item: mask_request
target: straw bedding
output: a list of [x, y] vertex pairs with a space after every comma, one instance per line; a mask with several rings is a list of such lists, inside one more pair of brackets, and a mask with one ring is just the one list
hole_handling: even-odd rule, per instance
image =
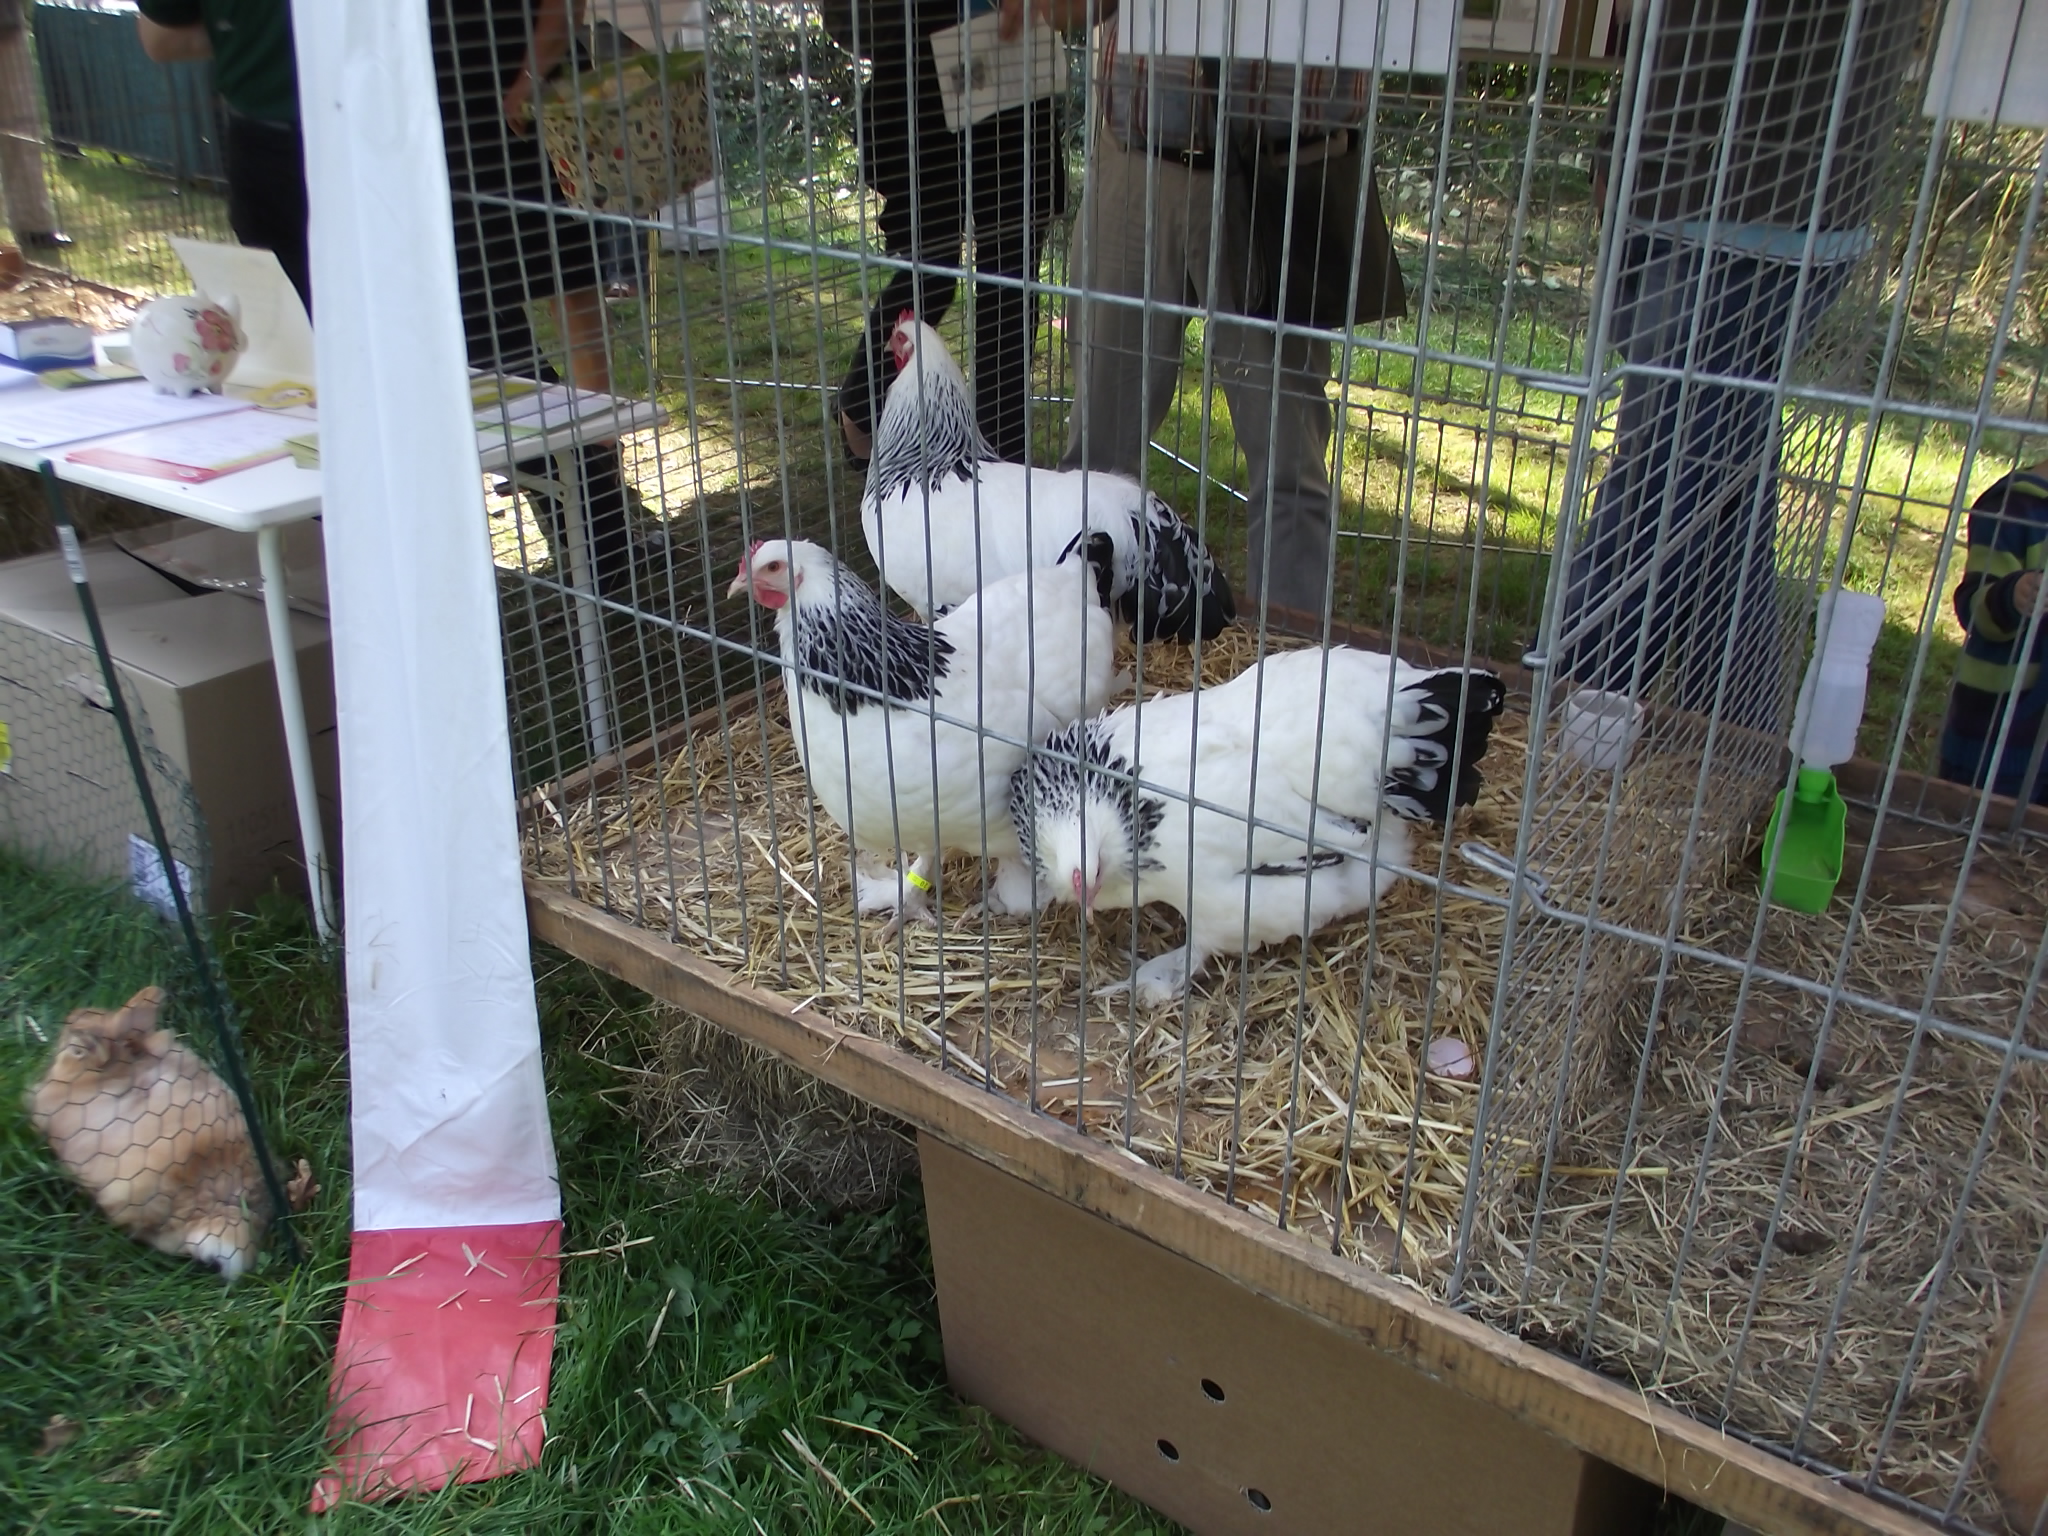
[[[554, 802], [534, 847], [537, 875], [580, 880], [688, 946], [823, 1017], [948, 1066], [1438, 1296], [1450, 1281], [1472, 1155], [1477, 1086], [1420, 1070], [1428, 1040], [1447, 1035], [1499, 1059], [1460, 1303], [1502, 1325], [1568, 1349], [1693, 1410], [1859, 1475], [1879, 1457], [1886, 1487], [1941, 1503], [1954, 1481], [1977, 1411], [1967, 1378], [2048, 1230], [2041, 1133], [2048, 1101], [2042, 1073], [1980, 1046], [1913, 1038], [1911, 1025], [1847, 1006], [1820, 1038], [1823, 1002], [1774, 982], [1753, 980], [1737, 1016], [1741, 974], [1680, 957], [1663, 974], [1654, 948], [1583, 932], [1524, 906], [1499, 1039], [1488, 1041], [1505, 916], [1504, 905], [1403, 881], [1372, 915], [1210, 969], [1186, 1007], [1147, 1013], [1087, 992], [1179, 940], [1177, 917], [1162, 909], [1082, 927], [1066, 905], [1030, 922], [972, 917], [976, 865], [948, 863], [944, 925], [887, 941], [853, 915], [845, 840], [812, 806], [783, 721], [783, 691], [771, 672], [762, 693], [616, 790]], [[1539, 853], [1553, 903], [1662, 933], [1684, 876], [1678, 938], [1728, 956], [1748, 952], [1759, 900], [1753, 851], [1768, 805], [1753, 776], [1711, 775], [1707, 815], [1695, 817], [1700, 745], [1681, 731], [1651, 732], [1611, 800], [1604, 779], [1546, 761], [1539, 778]], [[2011, 1030], [2048, 906], [2024, 857], [1980, 854], [1935, 1012], [2002, 1037]], [[1849, 987], [1916, 1007], [1954, 876], [1956, 846], [1893, 823], [1850, 958]], [[1481, 802], [1459, 819], [1454, 842], [1516, 847], [1528, 722], [1513, 701], [1488, 754]], [[1758, 962], [1825, 981], [1847, 933], [1847, 882], [1828, 914], [1767, 916]], [[1233, 631], [1203, 652], [1208, 682], [1234, 676], [1255, 654], [1256, 637]], [[1157, 645], [1145, 654], [1145, 690], [1187, 686], [1190, 653]], [[1471, 887], [1503, 889], [1452, 851], [1443, 873]], [[1995, 1526], [1978, 1473], [1961, 1512]], [[1441, 844], [1419, 836], [1415, 867], [1437, 870]], [[1840, 1285], [1868, 1202], [1852, 1285]], [[1766, 1252], [1764, 1231], [1783, 1185], [1783, 1211]], [[1838, 1303], [1842, 1314], [1824, 1362], [1820, 1343]], [[1955, 1263], [1938, 1267], [1953, 1226]]]
[[[1632, 975], [1633, 1001], [1615, 1012], [1603, 1074], [1608, 1091], [1562, 1117], [1553, 1157], [1564, 1166], [1629, 1167], [1630, 1177], [1524, 1182], [1492, 1215], [1478, 1310], [1574, 1351], [1690, 1409], [1940, 1508], [1955, 1489], [1980, 1407], [1971, 1382], [1999, 1320], [2017, 1298], [2048, 1230], [2048, 1077], [1986, 1045], [1948, 1040], [1867, 1008], [1827, 1010], [1826, 1000], [1759, 977], [1744, 991], [1740, 973], [1679, 958], [1652, 1019], [1656, 974]], [[1876, 1000], [1918, 1007], [1962, 863], [1963, 839], [1910, 823], [1888, 822], [1874, 865], [1870, 903], [1852, 931], [1848, 903], [1871, 824], [1855, 816], [1843, 888], [1823, 915], [1768, 911], [1757, 946], [1758, 965], [1825, 982], [1851, 936], [1844, 985]], [[2005, 1039], [2014, 1033], [2048, 909], [2025, 854], [1983, 847], [1972, 862], [1950, 955], [1931, 989], [1938, 1017]], [[1687, 904], [1682, 941], [1738, 958], [1751, 946], [1760, 895], [1754, 845], [1745, 845], [1710, 890]], [[2000, 1526], [1981, 1466], [1972, 1467], [1957, 1513], [1991, 1530]], [[1637, 1071], [1645, 1084], [1640, 1114], [1629, 1123]], [[1586, 1323], [1596, 1283], [1602, 1311], [1589, 1337]], [[2039, 1044], [2039, 1020], [2027, 1018], [2023, 1035]]]
[[[1384, 1262], [1400, 1244], [1412, 1268], [1433, 1269], [1448, 1251], [1464, 1189], [1474, 1088], [1442, 1078], [1418, 1079], [1425, 1034], [1457, 1036], [1477, 1054], [1484, 1039], [1502, 916], [1499, 906], [1447, 895], [1437, 953], [1436, 893], [1417, 881], [1398, 886], [1376, 915], [1253, 956], [1250, 968], [1216, 960], [1187, 1011], [1134, 1012], [1127, 1000], [1081, 998], [1129, 971], [1133, 928], [1125, 914], [1097, 923], [1084, 946], [1075, 909], [1056, 906], [1036, 923], [968, 915], [979, 888], [974, 860], [948, 862], [944, 925], [878, 943], [876, 922], [853, 917], [849, 854], [841, 833], [813, 808], [784, 723], [782, 688], [771, 679], [760, 708], [733, 719], [729, 753], [715, 728], [623, 792], [564, 809], [567, 835], [545, 838], [539, 874], [563, 875], [571, 858], [584, 878], [641, 894], [644, 917], [754, 983], [806, 1001], [813, 1013], [948, 1063], [1268, 1216], [1329, 1235], [1341, 1205], [1346, 1246]], [[1487, 787], [1460, 829], [1509, 846], [1522, 753], [1520, 717], [1507, 719], [1486, 761]], [[1144, 657], [1146, 692], [1188, 686], [1194, 657], [1184, 648], [1153, 646]], [[1205, 648], [1203, 672], [1211, 683], [1236, 674], [1254, 655], [1255, 637], [1234, 631]], [[1164, 910], [1144, 912], [1134, 924], [1140, 959], [1178, 943], [1178, 919]], [[1439, 844], [1418, 838], [1416, 867], [1435, 869]], [[1346, 1148], [1345, 1107], [1355, 1090], [1360, 1108]], [[1300, 1113], [1289, 1117], [1300, 1036]], [[1235, 1023], [1242, 991], [1249, 1022], [1240, 1047]]]
[[665, 1009], [648, 1061], [634, 1074], [631, 1102], [647, 1129], [653, 1162], [668, 1169], [697, 1171], [741, 1195], [761, 1194], [780, 1204], [858, 1210], [879, 1208], [892, 1202], [915, 1161], [913, 1134], [902, 1123], [708, 1021], [673, 1008]]

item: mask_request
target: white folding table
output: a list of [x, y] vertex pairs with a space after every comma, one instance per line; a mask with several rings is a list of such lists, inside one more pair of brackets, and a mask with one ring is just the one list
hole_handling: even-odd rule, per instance
[[[336, 915], [331, 873], [320, 816], [290, 613], [282, 546], [283, 528], [320, 515], [322, 475], [284, 458], [199, 483], [188, 483], [68, 461], [67, 454], [100, 439], [85, 438], [31, 450], [0, 443], [0, 462], [37, 472], [47, 460], [62, 482], [103, 492], [256, 538], [271, 649], [300, 832], [318, 932], [324, 940], [334, 936]], [[665, 413], [648, 401], [609, 397], [609, 409], [582, 411], [575, 419], [551, 418], [539, 434], [508, 441], [500, 432], [480, 437], [482, 471], [507, 472], [515, 461], [546, 455], [555, 461], [556, 477], [544, 487], [562, 498], [568, 511], [570, 583], [577, 593], [578, 635], [586, 711], [596, 753], [609, 750], [609, 719], [605, 703], [602, 616], [589, 554], [588, 532], [578, 499], [575, 451], [579, 445], [613, 441], [625, 433], [658, 425]], [[148, 388], [137, 382], [89, 386], [88, 390]], [[0, 417], [16, 390], [0, 391]]]

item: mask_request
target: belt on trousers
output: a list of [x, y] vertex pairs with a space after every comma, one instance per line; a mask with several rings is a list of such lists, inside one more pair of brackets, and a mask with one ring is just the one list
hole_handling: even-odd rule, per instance
[[[1304, 135], [1297, 141], [1281, 143], [1273, 148], [1260, 150], [1261, 158], [1285, 164], [1291, 152], [1297, 164], [1307, 165], [1343, 155], [1349, 148], [1351, 134], [1349, 129], [1341, 129], [1324, 134]], [[1154, 158], [1176, 162], [1194, 171], [1207, 174], [1214, 172], [1218, 163], [1215, 150], [1192, 150], [1149, 144], [1145, 148]]]

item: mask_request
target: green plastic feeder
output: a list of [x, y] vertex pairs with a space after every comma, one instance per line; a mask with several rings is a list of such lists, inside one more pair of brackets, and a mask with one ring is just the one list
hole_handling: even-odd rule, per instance
[[[1840, 879], [1845, 851], [1847, 810], [1831, 770], [1801, 766], [1794, 791], [1780, 793], [1768, 825], [1761, 856], [1767, 899], [1778, 906], [1808, 914], [1824, 911]], [[1770, 861], [1774, 847], [1778, 850], [1775, 865]], [[1783, 845], [1778, 844], [1781, 823], [1783, 827]]]

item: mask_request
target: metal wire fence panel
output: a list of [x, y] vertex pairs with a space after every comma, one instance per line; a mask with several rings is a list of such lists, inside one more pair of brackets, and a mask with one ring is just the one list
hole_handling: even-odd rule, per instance
[[138, 299], [187, 287], [188, 280], [169, 243], [170, 235], [230, 239], [224, 190], [223, 118], [206, 63], [158, 65], [144, 54], [133, 7], [38, 0], [22, 7], [25, 26], [0, 33], [0, 192], [4, 192], [8, 237], [23, 259], [0, 270], [0, 319], [59, 314], [79, 318], [103, 331], [124, 327]]
[[[240, 1071], [239, 1043], [224, 1019], [173, 1032], [164, 989], [151, 986], [120, 1010], [77, 1010], [54, 1035], [49, 1063], [28, 1094], [27, 1112], [60, 1163], [117, 1227], [163, 1252], [192, 1259], [234, 1278], [254, 1264], [273, 1212], [257, 1149], [231, 1084]], [[169, 869], [158, 851], [94, 650], [18, 624], [0, 624], [0, 845], [37, 864], [125, 890], [174, 922], [173, 877], [195, 909], [205, 902], [210, 864], [203, 824], [188, 781], [155, 745], [141, 700], [124, 679], [123, 694], [172, 854]], [[205, 979], [182, 974], [161, 979], [179, 992], [205, 993]], [[182, 997], [188, 1021], [200, 1018]]]
[[[139, 896], [168, 911], [170, 888], [154, 851], [99, 666], [90, 648], [20, 624], [0, 622], [0, 718], [7, 732], [4, 773], [0, 773], [0, 839], [13, 851], [46, 866], [71, 870], [89, 880], [130, 884]], [[211, 873], [204, 828], [189, 781], [155, 745], [139, 695], [124, 682], [127, 705], [143, 736], [152, 789], [165, 818], [183, 884], [194, 902], [204, 905]]]
[[[2040, 430], [2042, 146], [2025, 70], [1985, 77], [2025, 24], [1986, 0], [1648, 0], [1640, 6], [1332, 7], [1341, 28], [1228, 37], [1143, 0], [1092, 33], [1001, 43], [994, 15], [946, 0], [666, 3], [431, 0], [471, 364], [542, 385], [479, 395], [515, 460], [490, 499], [530, 870], [848, 1028], [862, 1030], [1806, 1464], [1969, 1529], [1998, 1525], [1997, 1434], [1979, 1436], [2002, 1345], [2043, 1254], [2040, 813], [2039, 575], [2048, 547]], [[575, 389], [651, 405], [660, 423], [546, 455], [518, 446], [534, 411], [608, 419]], [[1877, 603], [1868, 667], [1834, 658], [1837, 588]]]

